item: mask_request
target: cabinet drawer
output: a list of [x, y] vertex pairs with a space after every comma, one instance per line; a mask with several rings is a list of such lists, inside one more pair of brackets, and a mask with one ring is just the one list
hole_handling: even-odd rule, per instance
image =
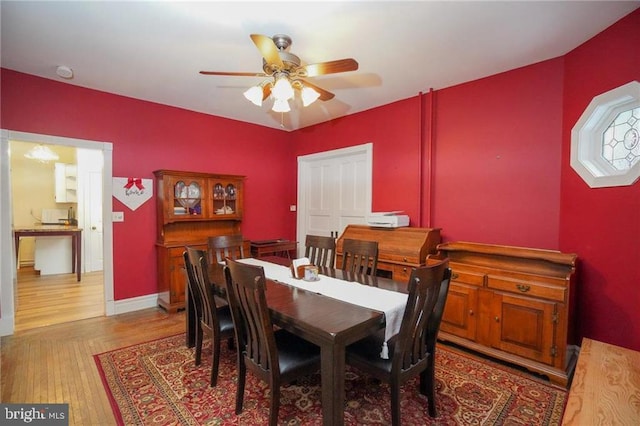
[[452, 268], [452, 273], [451, 280], [455, 282], [470, 285], [481, 287], [484, 285], [485, 275], [480, 273], [462, 271]]
[[411, 273], [413, 267], [404, 265], [394, 265], [393, 268], [393, 278], [395, 281], [406, 282], [409, 280]]
[[565, 288], [553, 286], [538, 282], [528, 281], [489, 275], [487, 278], [487, 286], [492, 289], [500, 290], [528, 296], [564, 302], [566, 297], [566, 290]]

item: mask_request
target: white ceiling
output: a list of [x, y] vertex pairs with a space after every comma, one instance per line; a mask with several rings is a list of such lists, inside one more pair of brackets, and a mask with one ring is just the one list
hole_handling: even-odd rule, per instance
[[[415, 96], [432, 88], [436, 90], [563, 55], [576, 47], [640, 6], [640, 1], [537, 1], [483, 2], [436, 1], [280, 2], [180, 2], [158, 1], [132, 2], [59, 2], [7, 1], [1, 3], [1, 67], [76, 85], [270, 127], [293, 130]], [[358, 71], [314, 77], [309, 81], [336, 94], [334, 99], [302, 108], [300, 103], [284, 115], [271, 112], [269, 100], [258, 108], [241, 96], [245, 89], [263, 80], [253, 77], [202, 76], [200, 70], [262, 73], [262, 57], [248, 36], [253, 33], [272, 35], [283, 32], [294, 40], [290, 50], [306, 64], [352, 57], [360, 63]], [[65, 80], [55, 75], [57, 65], [70, 66], [74, 72], [73, 80]]]

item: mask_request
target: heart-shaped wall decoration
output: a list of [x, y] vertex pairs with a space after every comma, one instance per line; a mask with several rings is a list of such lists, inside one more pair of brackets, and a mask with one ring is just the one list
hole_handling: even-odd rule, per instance
[[152, 197], [153, 191], [153, 179], [131, 178], [123, 178], [113, 177], [113, 196], [126, 206], [132, 210], [135, 210]]

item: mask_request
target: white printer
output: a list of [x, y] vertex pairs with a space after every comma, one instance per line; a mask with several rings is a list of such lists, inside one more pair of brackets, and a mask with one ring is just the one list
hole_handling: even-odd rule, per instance
[[374, 227], [380, 227], [391, 228], [404, 227], [409, 226], [410, 219], [408, 215], [401, 215], [397, 213], [402, 213], [402, 211], [394, 211], [392, 212], [383, 212], [371, 213], [367, 218], [367, 225]]

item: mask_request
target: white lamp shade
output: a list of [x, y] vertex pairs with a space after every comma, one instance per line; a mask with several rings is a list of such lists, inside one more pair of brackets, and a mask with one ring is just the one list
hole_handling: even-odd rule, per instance
[[286, 101], [294, 96], [294, 91], [289, 81], [286, 77], [278, 78], [272, 90], [272, 94], [275, 99], [278, 100]]
[[306, 86], [302, 89], [301, 93], [301, 97], [303, 102], [303, 106], [307, 106], [311, 104], [316, 101], [319, 97], [320, 95], [317, 91], [312, 88]]
[[257, 106], [262, 106], [263, 91], [261, 87], [257, 86], [253, 86], [247, 90], [243, 93], [246, 99], [247, 99]]
[[275, 99], [272, 110], [276, 112], [288, 112], [290, 111], [290, 107], [288, 101], [286, 100], [279, 99]]

